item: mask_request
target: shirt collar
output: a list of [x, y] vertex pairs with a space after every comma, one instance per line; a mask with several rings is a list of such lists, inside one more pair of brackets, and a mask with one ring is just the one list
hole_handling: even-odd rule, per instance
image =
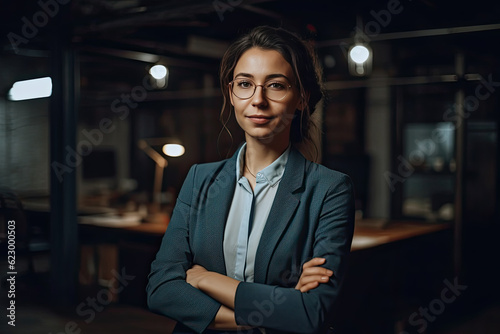
[[[271, 186], [273, 186], [282, 178], [291, 148], [291, 145], [289, 145], [285, 152], [272, 163], [268, 166], [260, 171], [256, 172], [256, 179], [257, 183], [263, 182], [267, 182]], [[237, 180], [240, 180], [243, 175], [244, 162], [246, 149], [246, 143], [244, 143], [240, 149], [237, 156], [236, 165], [236, 174]]]

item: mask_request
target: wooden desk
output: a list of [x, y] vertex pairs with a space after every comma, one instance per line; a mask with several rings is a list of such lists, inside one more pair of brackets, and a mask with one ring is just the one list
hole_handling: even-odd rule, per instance
[[167, 228], [167, 224], [151, 223], [142, 223], [134, 226], [103, 226], [96, 224], [79, 224], [80, 231], [86, 235], [93, 235], [100, 239], [107, 239], [110, 241], [115, 241], [124, 237], [133, 236], [140, 238], [144, 237], [155, 238], [161, 238], [164, 234]]
[[434, 223], [393, 221], [385, 223], [384, 221], [367, 219], [365, 220], [356, 221], [354, 234], [351, 251], [356, 251], [373, 247], [379, 246], [390, 243], [403, 240], [426, 235], [452, 228], [450, 223]]
[[[356, 251], [379, 246], [386, 244], [429, 234], [452, 228], [450, 223], [433, 223], [392, 221], [382, 224], [381, 220], [375, 220], [365, 219], [356, 221], [351, 251]], [[119, 226], [113, 227], [88, 224], [80, 224], [82, 230], [89, 232], [90, 231], [92, 235], [103, 234], [105, 239], [109, 239], [111, 241], [121, 239], [125, 236], [136, 237], [132, 239], [151, 238], [162, 238], [167, 228], [167, 224], [149, 223], [142, 223], [135, 226]]]
[[142, 223], [141, 225], [128, 227], [124, 228], [125, 231], [133, 233], [137, 233], [154, 236], [163, 236], [167, 228], [167, 224], [151, 223]]
[[[429, 234], [452, 228], [450, 223], [443, 223], [412, 222], [394, 221], [386, 221], [374, 219], [363, 219], [356, 221], [354, 235], [352, 243], [351, 251], [357, 251], [379, 246], [386, 244]], [[90, 224], [81, 225], [84, 232], [90, 230], [94, 235], [99, 234], [104, 235], [104, 239], [114, 240], [118, 240], [124, 237], [130, 237], [134, 235], [140, 238], [155, 238], [162, 237], [165, 232], [167, 224], [147, 223], [143, 223], [136, 226], [124, 226], [116, 225], [115, 227], [94, 225]], [[27, 201], [24, 206], [33, 211], [48, 213], [50, 212], [48, 201], [42, 202]], [[90, 212], [113, 213], [115, 210], [104, 208], [79, 208], [80, 213]], [[102, 240], [102, 236], [97, 237]]]
[[160, 246], [162, 238], [168, 225], [161, 223], [144, 223], [134, 226], [127, 225], [123, 226], [110, 224], [106, 222], [105, 226], [97, 224], [79, 224], [79, 233], [81, 254], [80, 277], [80, 283], [87, 289], [96, 284], [101, 287], [111, 287], [115, 280], [114, 272], [124, 271], [127, 275], [135, 276], [129, 283], [118, 295], [114, 295], [112, 300], [131, 305], [146, 307], [146, 296], [145, 292], [150, 266]]
[[340, 293], [336, 311], [337, 329], [339, 333], [395, 333], [396, 324], [406, 325], [411, 314], [441, 295], [444, 278], [453, 281], [453, 232], [451, 224], [394, 221], [384, 224], [380, 221], [362, 220], [356, 224], [349, 262], [344, 278], [344, 286]]

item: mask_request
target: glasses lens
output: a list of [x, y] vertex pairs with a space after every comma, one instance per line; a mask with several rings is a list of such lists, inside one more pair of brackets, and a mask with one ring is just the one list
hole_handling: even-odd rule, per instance
[[234, 95], [242, 99], [246, 99], [251, 97], [254, 93], [255, 89], [255, 85], [251, 80], [243, 79], [237, 79], [233, 81], [232, 87]]
[[267, 97], [272, 100], [280, 100], [284, 98], [287, 94], [289, 85], [286, 82], [282, 81], [270, 81], [265, 84], [265, 92]]
[[[263, 86], [264, 93], [266, 97], [272, 100], [281, 100], [287, 95], [289, 87], [288, 83], [284, 81], [274, 80], [272, 81], [266, 82]], [[256, 88], [256, 84], [252, 80], [246, 79], [237, 79], [232, 82], [232, 90], [234, 95], [241, 99], [246, 99], [250, 98], [254, 95]]]

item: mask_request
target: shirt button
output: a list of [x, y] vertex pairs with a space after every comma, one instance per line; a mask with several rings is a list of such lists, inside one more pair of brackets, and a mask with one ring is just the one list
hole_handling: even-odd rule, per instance
[[262, 173], [257, 173], [257, 177], [262, 177]]

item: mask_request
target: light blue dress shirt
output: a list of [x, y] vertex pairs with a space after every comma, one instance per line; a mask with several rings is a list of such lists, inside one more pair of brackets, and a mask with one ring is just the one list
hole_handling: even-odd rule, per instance
[[225, 229], [223, 245], [226, 269], [227, 275], [241, 281], [254, 282], [254, 275], [255, 257], [261, 236], [263, 231], [281, 179], [283, 175], [290, 151], [290, 147], [277, 159], [271, 164], [256, 174], [256, 184], [253, 192], [247, 178], [244, 177], [246, 142], [241, 148], [238, 154], [236, 168], [236, 176], [237, 182]]

